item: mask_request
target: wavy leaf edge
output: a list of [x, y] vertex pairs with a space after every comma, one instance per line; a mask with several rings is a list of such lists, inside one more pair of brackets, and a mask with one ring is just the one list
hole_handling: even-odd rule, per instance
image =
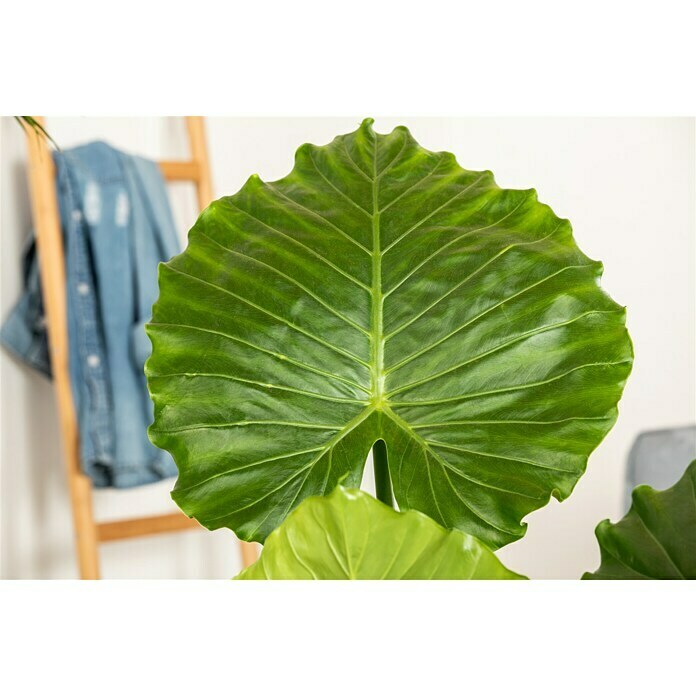
[[696, 460], [693, 460], [675, 484], [667, 489], [657, 490], [646, 484], [638, 486], [632, 491], [632, 503], [628, 512], [618, 521], [613, 523], [607, 518], [597, 525], [595, 535], [600, 548], [601, 558], [600, 565], [594, 572], [587, 572], [582, 576], [582, 580], [660, 580], [667, 579], [682, 580], [689, 579], [696, 580]]
[[[387, 367], [384, 366], [384, 344], [382, 344], [382, 356], [379, 345], [382, 341], [374, 340], [374, 335], [370, 345], [370, 354], [366, 360], [354, 353], [343, 349], [333, 351], [337, 355], [342, 354], [349, 361], [354, 361], [359, 369], [361, 362], [371, 375], [369, 387], [338, 373], [337, 369], [330, 375], [330, 367], [324, 376], [328, 379], [334, 378], [335, 384], [331, 388], [336, 390], [335, 394], [317, 394], [309, 385], [304, 393], [308, 398], [326, 398], [338, 404], [352, 402], [362, 404], [362, 410], [338, 428], [332, 424], [296, 423], [285, 422], [285, 425], [298, 428], [336, 430], [336, 433], [321, 447], [300, 449], [281, 456], [269, 457], [253, 463], [253, 465], [272, 463], [282, 458], [290, 458], [312, 453], [311, 464], [301, 469], [300, 473], [308, 472], [299, 487], [295, 486], [295, 475], [283, 484], [286, 487], [293, 483], [292, 493], [295, 492], [294, 497], [283, 498], [280, 503], [290, 499], [290, 504], [285, 508], [285, 515], [305, 496], [303, 489], [310, 475], [317, 466], [329, 454], [328, 470], [323, 484], [323, 492], [329, 489], [339, 475], [344, 476], [348, 473], [348, 484], [359, 485], [368, 451], [379, 439], [384, 441], [390, 453], [398, 457], [400, 451], [391, 452], [394, 446], [394, 440], [399, 440], [405, 431], [424, 452], [420, 456], [425, 463], [430, 492], [420, 484], [416, 495], [413, 489], [416, 464], [410, 465], [414, 471], [406, 490], [401, 482], [401, 468], [398, 471], [399, 484], [394, 486], [396, 496], [401, 507], [419, 509], [450, 528], [458, 528], [485, 540], [494, 549], [523, 537], [527, 525], [521, 521], [528, 513], [547, 504], [552, 496], [560, 501], [568, 497], [586, 468], [588, 457], [600, 443], [615, 422], [619, 411], [616, 408], [633, 360], [632, 341], [625, 330], [625, 308], [621, 308], [598, 286], [603, 264], [586, 258], [574, 243], [569, 221], [557, 218], [548, 206], [538, 202], [534, 189], [525, 191], [499, 189], [490, 172], [470, 172], [457, 165], [456, 158], [450, 152], [431, 153], [420, 146], [411, 137], [407, 128], [400, 126], [394, 129], [390, 135], [379, 136], [372, 130], [373, 119], [365, 119], [357, 132], [337, 137], [326, 146], [302, 145], [295, 155], [295, 166], [288, 176], [265, 185], [256, 174], [250, 177], [238, 194], [216, 201], [206, 211], [203, 212], [189, 234], [189, 248], [166, 264], [160, 266], [160, 289], [164, 284], [171, 283], [171, 276], [163, 280], [163, 274], [183, 273], [177, 266], [187, 264], [193, 257], [194, 251], [202, 244], [202, 240], [206, 238], [220, 247], [219, 253], [242, 254], [244, 250], [228, 248], [218, 240], [208, 236], [211, 227], [219, 224], [211, 219], [212, 211], [217, 211], [222, 206], [237, 206], [239, 197], [249, 197], [249, 205], [253, 204], [253, 192], [259, 197], [261, 190], [265, 196], [287, 183], [288, 186], [300, 186], [302, 183], [299, 173], [296, 177], [301, 182], [298, 184], [292, 178], [303, 164], [306, 155], [328, 149], [340, 141], [352, 161], [350, 150], [361, 135], [363, 140], [373, 138], [375, 168], [373, 169], [372, 187], [373, 187], [373, 205], [375, 205], [372, 214], [373, 241], [380, 246], [377, 253], [381, 257], [397, 244], [401, 244], [410, 230], [397, 236], [383, 247], [378, 224], [375, 226], [376, 216], [391, 206], [397, 206], [398, 201], [408, 199], [409, 192], [424, 184], [422, 179], [410, 185], [395, 197], [380, 211], [377, 210], [379, 196], [375, 193], [376, 180], [395, 166], [394, 160], [398, 162], [399, 154], [377, 174], [377, 138], [387, 140], [396, 134], [404, 134], [404, 149], [410, 141], [415, 147], [417, 157], [437, 157], [439, 162], [434, 169], [441, 165], [444, 160], [454, 165], [456, 178], [471, 176], [475, 181], [454, 196], [456, 198], [486, 178], [489, 188], [498, 199], [504, 199], [506, 195], [520, 195], [522, 201], [506, 214], [505, 218], [514, 214], [521, 207], [529, 205], [537, 216], [553, 217], [555, 228], [546, 236], [517, 243], [508, 243], [498, 255], [493, 255], [491, 263], [514, 249], [540, 243], [552, 244], [554, 235], [563, 234], [565, 247], [571, 256], [575, 254], [579, 259], [586, 259], [587, 263], [578, 267], [578, 274], [587, 270], [586, 276], [594, 278], [598, 300], [597, 305], [604, 303], [611, 310], [589, 310], [567, 322], [538, 327], [514, 337], [509, 342], [503, 344], [502, 349], [513, 348], [517, 342], [534, 339], [535, 336], [568, 324], [594, 320], [601, 321], [598, 315], [616, 315], [618, 323], [617, 343], [623, 341], [620, 359], [612, 363], [611, 361], [578, 365], [539, 384], [515, 385], [489, 393], [496, 394], [526, 387], [527, 389], [543, 388], [548, 381], [572, 379], [574, 371], [589, 367], [590, 370], [602, 371], [611, 370], [617, 373], [611, 384], [615, 396], [614, 405], [606, 409], [600, 416], [570, 417], [556, 422], [563, 425], [571, 421], [597, 421], [597, 425], [588, 426], [587, 430], [594, 428], [594, 433], [586, 434], [587, 444], [585, 444], [582, 454], [573, 455], [574, 461], [571, 468], [557, 468], [521, 456], [517, 459], [504, 448], [501, 454], [462, 449], [466, 457], [493, 457], [504, 464], [511, 460], [520, 467], [538, 467], [549, 472], [557, 471], [553, 486], [539, 482], [538, 471], [529, 474], [529, 480], [521, 488], [526, 490], [507, 490], [506, 487], [498, 488], [498, 484], [471, 478], [471, 475], [457, 474], [463, 476], [464, 481], [459, 481], [460, 485], [477, 487], [473, 499], [478, 500], [485, 492], [498, 489], [504, 498], [516, 495], [513, 513], [500, 513], [501, 507], [495, 502], [474, 505], [472, 498], [463, 498], [452, 483], [450, 474], [456, 474], [458, 468], [450, 462], [442, 464], [442, 471], [437, 473], [439, 491], [450, 486], [456, 495], [449, 494], [448, 509], [445, 512], [440, 507], [443, 499], [438, 500], [438, 494], [435, 493], [434, 474], [432, 474], [430, 461], [443, 461], [443, 449], [452, 457], [461, 457], [457, 445], [426, 438], [415, 431], [412, 423], [407, 422], [393, 407], [397, 404], [404, 412], [415, 411], [429, 403], [433, 405], [449, 402], [447, 398], [428, 402], [427, 400], [390, 402], [389, 397], [397, 393], [418, 391], [419, 385], [416, 383], [397, 384], [391, 391], [384, 391], [385, 379], [405, 365], [422, 357], [423, 352], [409, 355]], [[155, 444], [171, 451], [179, 465], [181, 475], [172, 494], [175, 500], [189, 516], [196, 517], [205, 526], [211, 529], [227, 526], [234, 530], [239, 537], [248, 541], [263, 541], [269, 533], [284, 517], [275, 516], [272, 510], [256, 525], [232, 516], [237, 512], [214, 516], [202, 513], [200, 490], [193, 492], [197, 488], [218, 477], [224, 477], [241, 471], [252, 464], [243, 464], [237, 469], [219, 472], [204, 480], [194, 480], [191, 484], [183, 482], [196, 477], [189, 475], [189, 463], [182, 473], [182, 449], [174, 441], [185, 430], [191, 431], [201, 427], [248, 427], [256, 424], [270, 428], [284, 423], [282, 421], [263, 420], [255, 421], [246, 417], [239, 421], [218, 425], [205, 424], [204, 426], [195, 424], [184, 429], [168, 430], [160, 425], [161, 416], [168, 409], [170, 410], [176, 400], [176, 396], [167, 403], [153, 385], [165, 376], [189, 378], [202, 377], [223, 378], [223, 375], [207, 375], [194, 373], [183, 373], [182, 375], [164, 375], [155, 366], [158, 344], [161, 338], [160, 331], [168, 325], [154, 318], [162, 311], [162, 294], [153, 308], [153, 321], [148, 325], [148, 334], [153, 344], [153, 356], [147, 361], [146, 372], [156, 412], [155, 422], [149, 430], [150, 436]], [[402, 333], [428, 311], [429, 307], [421, 314], [391, 329], [385, 337], [386, 330], [382, 328], [383, 316], [375, 316], [375, 287], [381, 296], [391, 295], [401, 287], [404, 281], [392, 287], [386, 293], [383, 288], [381, 272], [376, 272], [375, 253], [370, 251], [360, 240], [352, 239], [351, 245], [356, 249], [355, 254], [362, 253], [362, 249], [372, 255], [372, 282], [370, 287], [365, 282], [353, 277], [351, 282], [358, 288], [361, 285], [371, 290], [371, 324], [366, 333], [372, 336], [375, 322], [381, 326], [378, 334], [384, 338], [384, 343]], [[345, 450], [351, 445], [349, 436], [359, 430], [363, 439], [355, 447], [352, 466], [343, 465], [343, 468], [335, 473], [331, 472], [331, 456], [340, 446]], [[287, 325], [286, 331], [293, 331], [299, 340], [303, 335], [318, 346], [323, 343], [335, 350], [337, 347], [311, 333], [295, 321], [289, 321], [281, 315], [273, 315], [265, 306], [260, 309], [273, 319]], [[490, 421], [469, 418], [461, 422], [465, 425], [497, 424], [506, 428], [519, 422], [508, 418]], [[265, 349], [270, 359], [285, 360], [299, 369], [306, 368], [298, 358]], [[336, 193], [337, 200], [348, 197], [313, 163], [318, 173]], [[260, 387], [282, 392], [284, 388], [301, 393], [290, 385], [256, 382]], [[368, 208], [351, 200], [351, 213], [371, 217]], [[527, 424], [530, 429], [554, 424], [554, 421], [519, 421], [520, 425]], [[467, 398], [485, 398], [488, 392], [461, 395], [456, 398], [460, 401]], [[491, 521], [482, 511], [488, 505], [488, 509], [497, 509], [495, 521]], [[518, 295], [507, 296], [498, 304], [503, 312], [505, 304], [510, 305]], [[432, 431], [438, 424], [416, 422], [416, 427]], [[303, 205], [289, 198], [288, 191], [279, 193], [289, 200], [288, 208], [295, 204], [298, 208]], [[401, 448], [401, 467], [406, 453], [414, 443], [408, 443]], [[487, 353], [476, 355], [463, 364], [487, 358]], [[368, 179], [371, 177], [353, 160], [354, 167]], [[437, 374], [426, 377], [425, 382], [437, 381], [441, 377]], [[453, 504], [462, 509], [454, 512], [451, 499], [458, 497], [459, 500]], [[563, 266], [558, 273], [577, 268], [573, 266]], [[313, 487], [308, 493], [318, 492], [317, 482], [313, 482]], [[440, 253], [440, 248], [422, 262], [426, 264], [432, 256]], [[352, 274], [335, 266], [344, 276], [352, 276]], [[480, 315], [464, 324], [464, 327], [480, 319]], [[556, 273], [540, 281], [542, 284], [555, 277]], [[323, 218], [330, 227], [339, 228], [331, 221]], [[314, 210], [305, 209], [317, 217], [323, 217]], [[391, 470], [393, 484], [395, 482], [397, 472]], [[388, 427], [390, 437], [385, 436], [383, 427]], [[455, 368], [448, 368], [445, 372], [461, 369], [461, 365]], [[319, 378], [322, 370], [313, 368]], [[290, 241], [295, 244], [301, 244], [297, 238]], [[382, 425], [387, 418], [391, 423], [387, 426]], [[253, 507], [259, 501], [253, 501], [247, 507]], [[260, 224], [275, 229], [259, 219]], [[405, 282], [414, 274], [410, 270]], [[440, 342], [451, 339], [451, 335], [446, 336]], [[246, 215], [252, 217], [248, 210], [241, 211]], [[438, 213], [436, 211], [426, 216], [426, 219]], [[262, 518], [263, 510], [254, 519]], [[490, 308], [484, 311], [484, 315], [492, 311]], [[365, 396], [357, 398], [362, 390]], [[521, 293], [528, 292], [530, 288], [525, 288]], [[497, 478], [506, 474], [496, 473]], [[185, 328], [184, 324], [178, 325], [178, 328]], [[213, 484], [211, 490], [219, 489]], [[279, 489], [275, 489], [269, 495], [276, 493]], [[347, 145], [349, 137], [354, 139]], [[315, 253], [307, 246], [308, 252]], [[345, 231], [339, 230], [344, 237]], [[313, 453], [320, 452], [315, 458]], [[445, 246], [456, 240], [450, 240]], [[299, 216], [300, 212], [292, 209]], [[252, 304], [245, 299], [241, 301]], [[477, 269], [474, 275], [482, 269]]]

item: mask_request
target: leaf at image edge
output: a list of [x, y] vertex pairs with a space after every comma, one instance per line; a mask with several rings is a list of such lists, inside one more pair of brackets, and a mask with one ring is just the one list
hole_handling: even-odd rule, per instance
[[583, 580], [601, 580], [696, 579], [696, 459], [689, 466], [679, 481], [669, 489], [658, 491], [645, 484], [633, 489], [631, 509], [617, 524], [604, 519], [597, 527], [595, 533], [601, 550], [601, 564], [597, 570], [583, 575]]

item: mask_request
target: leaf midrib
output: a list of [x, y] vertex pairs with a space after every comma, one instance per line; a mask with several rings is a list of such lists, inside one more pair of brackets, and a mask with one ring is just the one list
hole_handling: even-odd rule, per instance
[[379, 184], [377, 172], [377, 136], [373, 133], [373, 149], [372, 194], [373, 200], [372, 223], [372, 243], [371, 332], [371, 400], [374, 408], [380, 408], [384, 401], [384, 385], [385, 379], [384, 356], [383, 316], [382, 275], [382, 256], [380, 234], [380, 212], [378, 208]]
[[[443, 466], [443, 471], [449, 480], [440, 456], [430, 447], [429, 443], [411, 428], [409, 424], [402, 419], [389, 408], [385, 395], [385, 382], [383, 313], [384, 295], [382, 291], [382, 255], [380, 234], [379, 185], [379, 177], [377, 173], [377, 161], [378, 151], [376, 134], [373, 134], [372, 183], [372, 212], [371, 216], [372, 234], [372, 253], [371, 314], [370, 331], [371, 351], [370, 370], [371, 374], [370, 405], [354, 418], [348, 425], [329, 440], [320, 454], [316, 456], [310, 466], [315, 464], [342, 439], [351, 430], [376, 411], [382, 412], [398, 427], [405, 430], [423, 449], [426, 456], [427, 473], [430, 479], [428, 456], [432, 457]], [[508, 530], [504, 530], [485, 518], [462, 499], [467, 508], [485, 524], [505, 533], [515, 533]], [[439, 512], [438, 498], [433, 489], [433, 497]], [[363, 208], [350, 199], [356, 207], [365, 212]], [[487, 485], [472, 479], [472, 484]], [[455, 493], [461, 498], [450, 482]], [[466, 187], [459, 195], [471, 187]], [[444, 524], [445, 519], [440, 512]], [[314, 161], [315, 168], [319, 171]]]
[[[385, 382], [384, 349], [385, 339], [383, 325], [383, 306], [386, 295], [382, 289], [382, 256], [392, 245], [382, 251], [380, 234], [379, 179], [377, 168], [378, 146], [376, 134], [373, 135], [372, 179], [361, 170], [359, 171], [372, 183], [372, 249], [371, 316], [369, 336], [371, 345], [370, 371], [371, 375], [370, 398], [369, 405], [355, 417], [339, 432], [334, 435], [310, 464], [310, 469], [349, 432], [375, 412], [380, 412], [387, 416], [396, 426], [406, 431], [409, 435], [424, 451], [429, 478], [429, 456], [443, 466], [443, 472], [449, 481], [446, 468], [450, 468], [461, 476], [462, 474], [443, 461], [427, 440], [423, 438], [405, 421], [390, 408], [385, 391]], [[506, 534], [515, 534], [514, 531], [503, 529], [484, 517], [462, 499], [467, 508], [486, 525]], [[363, 212], [368, 212], [333, 185], [322, 173], [312, 158], [312, 162], [319, 173], [329, 184]], [[479, 182], [480, 178], [430, 214], [427, 219]], [[470, 478], [472, 484], [496, 488]], [[537, 242], [545, 240], [557, 231], [558, 225], [550, 234]], [[433, 489], [433, 496], [439, 511], [438, 499]], [[519, 208], [521, 203], [509, 213], [503, 219]], [[450, 482], [453, 489], [460, 499], [462, 498]], [[399, 153], [389, 166], [399, 157]], [[429, 381], [430, 377], [422, 381]]]

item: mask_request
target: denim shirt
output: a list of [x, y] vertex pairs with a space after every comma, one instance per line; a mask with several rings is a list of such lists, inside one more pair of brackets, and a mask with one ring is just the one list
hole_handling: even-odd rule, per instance
[[[153, 416], [144, 375], [144, 363], [151, 349], [144, 328], [158, 293], [157, 265], [180, 251], [163, 179], [156, 163], [120, 152], [104, 143], [97, 142], [54, 154], [58, 197], [66, 260], [70, 378], [79, 426], [82, 467], [97, 487], [125, 488], [153, 482], [177, 474], [172, 457], [151, 444], [146, 433]], [[32, 239], [24, 260], [24, 292], [0, 331], [1, 344], [32, 366], [50, 376], [49, 352], [46, 336], [35, 247]]]

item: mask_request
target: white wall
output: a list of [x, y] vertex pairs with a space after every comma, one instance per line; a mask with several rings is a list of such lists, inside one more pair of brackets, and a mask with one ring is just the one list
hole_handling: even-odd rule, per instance
[[[597, 565], [599, 556], [592, 531], [600, 519], [622, 515], [624, 463], [630, 444], [640, 430], [692, 423], [696, 418], [695, 327], [695, 137], [693, 119], [611, 119], [483, 118], [468, 119], [378, 118], [374, 127], [382, 133], [403, 122], [427, 149], [453, 151], [463, 167], [493, 170], [501, 187], [536, 188], [541, 199], [573, 223], [577, 242], [588, 255], [605, 262], [604, 286], [620, 304], [628, 305], [628, 325], [635, 344], [636, 363], [620, 407], [619, 422], [591, 458], [588, 469], [571, 498], [530, 515], [527, 537], [500, 552], [506, 564], [536, 578], [574, 578]], [[51, 387], [41, 379], [28, 373], [4, 354], [0, 355], [2, 430], [0, 461], [2, 465], [2, 571], [4, 577], [71, 577], [75, 574], [68, 509]], [[208, 129], [216, 194], [234, 193], [253, 172], [270, 181], [291, 170], [295, 148], [305, 141], [323, 144], [337, 134], [355, 129], [360, 117], [334, 119], [209, 119]], [[107, 577], [229, 577], [239, 565], [231, 533], [220, 531], [213, 534], [196, 532], [116, 544], [103, 551], [103, 571]], [[29, 219], [21, 133], [14, 123], [4, 118], [0, 138], [2, 148], [0, 214], [2, 241], [2, 317], [6, 314], [19, 289], [19, 258]], [[51, 132], [63, 146], [98, 137], [153, 157], [185, 156], [185, 133], [179, 119], [142, 119], [135, 121], [111, 119], [51, 119]], [[170, 508], [167, 483], [128, 492], [97, 492], [97, 511], [101, 517], [158, 512]], [[192, 194], [183, 184], [173, 187], [174, 208], [183, 230], [196, 215]]]

